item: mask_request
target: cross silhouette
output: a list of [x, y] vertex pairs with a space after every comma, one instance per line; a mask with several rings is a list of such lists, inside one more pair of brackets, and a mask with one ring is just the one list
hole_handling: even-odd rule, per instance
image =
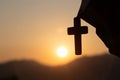
[[82, 39], [81, 36], [82, 38], [81, 34], [87, 34], [88, 32], [88, 27], [86, 26], [81, 26], [81, 22], [80, 18], [75, 17], [74, 20], [74, 27], [69, 27], [68, 30], [68, 35], [74, 35], [75, 47], [75, 54], [78, 55], [82, 54], [82, 45], [81, 47], [82, 43]]

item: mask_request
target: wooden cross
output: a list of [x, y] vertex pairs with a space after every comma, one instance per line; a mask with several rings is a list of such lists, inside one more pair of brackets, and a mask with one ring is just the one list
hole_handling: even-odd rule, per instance
[[74, 35], [74, 40], [75, 38], [74, 42], [75, 40], [75, 54], [77, 55], [81, 55], [82, 53], [82, 38], [81, 34], [87, 34], [88, 32], [88, 27], [86, 26], [81, 26], [81, 22], [80, 18], [76, 18], [78, 17], [74, 18], [74, 27], [69, 27], [68, 30], [68, 35]]

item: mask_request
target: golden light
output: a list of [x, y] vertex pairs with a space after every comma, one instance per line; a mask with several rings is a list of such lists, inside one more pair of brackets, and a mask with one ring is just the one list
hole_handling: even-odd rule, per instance
[[57, 55], [62, 58], [66, 57], [67, 55], [67, 49], [65, 47], [61, 47], [57, 49]]

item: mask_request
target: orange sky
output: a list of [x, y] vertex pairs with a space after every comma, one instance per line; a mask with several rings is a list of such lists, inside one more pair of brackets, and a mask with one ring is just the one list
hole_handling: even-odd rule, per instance
[[[81, 1], [79, 0], [31, 0], [0, 0], [0, 62], [19, 59], [32, 59], [42, 63], [51, 65], [60, 64], [64, 62], [68, 62], [77, 57], [74, 54], [74, 45], [73, 36], [68, 36], [67, 33], [67, 28], [73, 25], [73, 19], [77, 14], [80, 4]], [[89, 34], [83, 36], [83, 54], [86, 55], [94, 55], [101, 54], [107, 51], [107, 49], [100, 39], [99, 39], [95, 33], [95, 28], [94, 28], [83, 21], [82, 20], [82, 25], [88, 25], [89, 27]], [[56, 56], [56, 50], [61, 46], [65, 46], [68, 50], [68, 56], [64, 59], [58, 58], [57, 54]]]

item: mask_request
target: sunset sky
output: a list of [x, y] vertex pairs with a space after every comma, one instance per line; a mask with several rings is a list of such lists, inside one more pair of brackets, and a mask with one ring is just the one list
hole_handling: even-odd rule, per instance
[[[75, 56], [74, 51], [74, 37], [72, 36], [67, 35], [67, 28], [73, 26], [73, 18], [76, 16], [80, 6], [81, 2], [81, 0], [0, 0], [0, 62], [2, 62], [12, 60], [17, 60], [28, 59], [37, 60], [37, 61], [47, 65], [56, 65], [69, 62], [80, 56]], [[86, 56], [104, 54], [102, 53], [107, 52], [107, 49], [103, 43], [98, 37], [95, 32], [95, 29], [84, 21], [82, 21], [82, 25], [87, 25], [89, 28], [89, 34], [85, 35], [83, 35], [83, 55]], [[63, 58], [61, 58], [55, 53], [57, 53], [57, 49], [61, 47], [65, 47], [67, 50], [67, 56]]]

